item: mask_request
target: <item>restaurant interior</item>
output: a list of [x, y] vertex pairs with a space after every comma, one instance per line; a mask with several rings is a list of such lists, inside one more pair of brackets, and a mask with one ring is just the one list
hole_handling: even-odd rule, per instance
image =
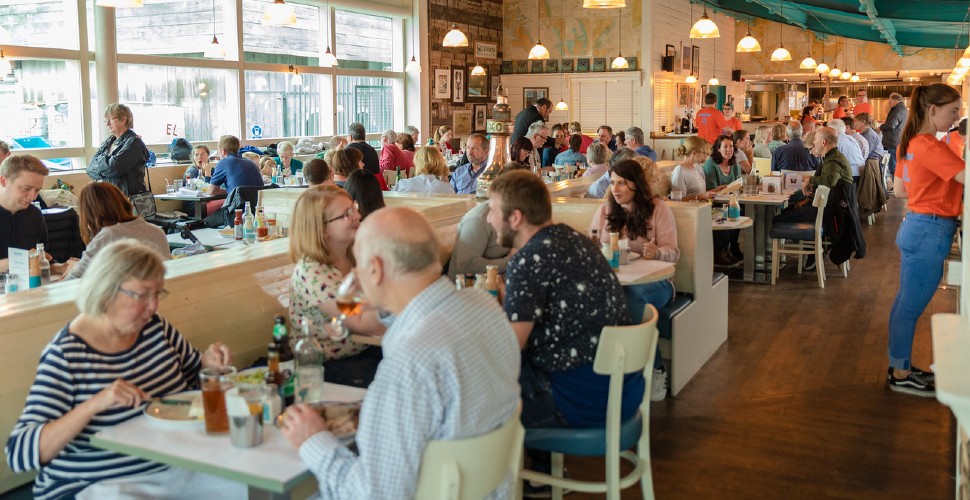
[[[229, 135], [258, 150], [289, 140], [304, 163], [324, 153], [332, 136], [346, 136], [353, 121], [364, 124], [367, 142], [379, 149], [383, 132], [417, 127], [420, 147], [449, 126], [456, 151], [473, 132], [490, 134], [489, 160], [506, 157], [513, 118], [543, 97], [554, 103], [547, 124], [579, 122], [582, 134], [596, 140], [603, 125], [617, 132], [639, 126], [652, 150], [664, 200], [671, 194], [670, 173], [684, 160], [674, 152], [692, 135], [706, 94], [733, 106], [746, 132], [796, 119], [815, 100], [818, 122], [830, 120], [843, 95], [853, 107], [864, 89], [875, 120], [885, 120], [897, 92], [908, 106], [915, 88], [941, 82], [966, 95], [970, 62], [970, 4], [945, 0], [384, 0], [0, 0], [0, 137], [13, 152], [35, 154], [50, 170], [44, 186], [80, 189], [93, 182], [84, 170], [109, 134], [102, 111], [113, 102], [131, 107], [135, 130], [156, 159], [147, 176], [160, 213], [183, 210], [183, 198], [164, 196], [189, 165], [170, 158], [172, 141], [180, 137], [212, 149], [215, 164], [220, 136]], [[896, 234], [907, 212], [907, 201], [892, 196], [860, 225], [868, 252], [844, 265], [818, 262], [818, 270], [803, 269], [801, 257], [789, 257], [775, 277], [780, 254], [772, 255], [771, 218], [788, 198], [740, 202], [747, 224], [738, 225], [745, 259], [728, 269], [713, 265], [712, 234], [719, 231], [709, 203], [672, 201], [682, 256], [668, 276], [683, 303], [667, 317], [659, 351], [668, 365], [669, 393], [649, 406], [644, 485], [625, 488], [619, 498], [970, 498], [970, 325], [962, 286], [970, 280], [960, 237], [955, 240], [939, 287], [917, 325], [912, 357], [936, 373], [936, 397], [916, 398], [890, 391], [885, 378], [890, 309], [901, 279]], [[276, 315], [286, 313], [292, 268], [286, 237], [247, 245], [214, 233], [199, 236], [204, 252], [165, 262], [167, 292], [158, 309], [197, 347], [222, 339], [233, 349], [240, 370], [265, 355]], [[37, 359], [54, 334], [76, 315], [77, 279], [0, 296], [0, 435], [10, 435], [37, 370]], [[385, 205], [413, 207], [427, 218], [449, 254], [463, 216], [484, 200], [473, 195], [412, 195], [384, 192]], [[585, 196], [594, 178], [549, 179], [554, 219], [585, 234], [601, 201]], [[304, 188], [261, 190], [257, 203], [284, 227]], [[567, 456], [564, 463], [573, 479], [600, 481], [611, 471], [601, 457]], [[14, 474], [6, 463], [0, 465], [0, 498], [31, 498], [32, 474]], [[314, 491], [305, 468], [299, 480], [281, 485], [247, 484], [299, 499]], [[172, 249], [188, 246], [184, 231], [167, 235]], [[766, 164], [751, 162], [757, 176], [773, 176]], [[504, 102], [511, 119], [494, 114]], [[576, 491], [568, 498], [602, 498]]]

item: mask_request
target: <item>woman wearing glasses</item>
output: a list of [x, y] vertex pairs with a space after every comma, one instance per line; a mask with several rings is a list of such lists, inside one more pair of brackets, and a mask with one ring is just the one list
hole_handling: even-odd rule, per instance
[[92, 180], [108, 182], [117, 186], [125, 195], [129, 195], [146, 191], [145, 179], [147, 163], [149, 156], [147, 148], [142, 140], [133, 130], [133, 116], [130, 108], [122, 104], [110, 104], [104, 111], [105, 123], [111, 134], [102, 144], [87, 168], [87, 173]]
[[[337, 289], [344, 277], [353, 270], [355, 264], [352, 253], [352, 244], [361, 220], [356, 204], [342, 188], [329, 185], [319, 185], [307, 189], [300, 197], [295, 205], [290, 227], [289, 256], [295, 264], [291, 280], [289, 314], [292, 328], [300, 328], [304, 319], [309, 321], [309, 331], [319, 342], [325, 357], [325, 377], [328, 382], [365, 387], [372, 381], [381, 357], [381, 348], [354, 343], [350, 338], [339, 340], [331, 339], [324, 325], [340, 314], [335, 301]], [[373, 309], [362, 314], [349, 317], [342, 323], [353, 332], [376, 335], [383, 334], [384, 328]]]
[[198, 388], [198, 374], [202, 367], [231, 365], [233, 356], [226, 346], [217, 342], [202, 353], [191, 346], [172, 325], [157, 314], [159, 302], [165, 298], [163, 263], [156, 251], [130, 238], [105, 246], [93, 260], [76, 294], [79, 314], [58, 333], [42, 352], [35, 380], [27, 397], [25, 407], [7, 442], [6, 457], [14, 472], [38, 471], [33, 490], [35, 499], [70, 498], [166, 497], [177, 498], [237, 498], [245, 494], [244, 485], [96, 448], [89, 444], [91, 434], [141, 415], [148, 400]]
[[133, 214], [132, 205], [119, 189], [109, 183], [90, 183], [80, 190], [78, 210], [81, 237], [86, 247], [81, 259], [72, 264], [64, 279], [80, 278], [97, 253], [110, 243], [126, 238], [132, 238], [140, 241], [155, 251], [165, 260], [172, 259], [165, 233], [158, 227]]

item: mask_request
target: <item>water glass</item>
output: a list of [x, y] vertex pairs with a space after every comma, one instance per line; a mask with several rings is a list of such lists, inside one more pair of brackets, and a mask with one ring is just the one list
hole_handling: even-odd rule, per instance
[[320, 365], [297, 366], [297, 395], [301, 403], [310, 403], [322, 400], [323, 396], [324, 367]]
[[672, 190], [670, 193], [670, 199], [673, 201], [681, 201], [683, 198], [684, 193], [680, 190]]
[[228, 366], [226, 367], [213, 367], [203, 368], [200, 372], [200, 383], [202, 391], [205, 422], [205, 429], [208, 434], [224, 434], [230, 431], [226, 407], [225, 392], [234, 387], [234, 378], [236, 371], [235, 367]]
[[225, 405], [228, 418], [230, 441], [233, 447], [246, 448], [257, 446], [263, 442], [263, 390], [258, 384], [240, 384], [239, 386], [229, 389], [225, 395]]
[[180, 190], [183, 186], [183, 181], [180, 179], [174, 181], [174, 188], [176, 192]]
[[174, 184], [170, 183], [166, 183], [166, 193], [169, 194], [174, 194], [176, 190]]

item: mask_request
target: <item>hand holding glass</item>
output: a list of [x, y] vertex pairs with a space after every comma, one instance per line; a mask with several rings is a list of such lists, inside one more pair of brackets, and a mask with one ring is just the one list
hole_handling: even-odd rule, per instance
[[332, 319], [329, 325], [325, 324], [324, 327], [331, 339], [338, 340], [344, 339], [350, 334], [349, 330], [343, 325], [343, 321], [349, 316], [353, 316], [361, 313], [364, 305], [365, 299], [362, 288], [361, 288], [355, 272], [351, 271], [343, 280], [337, 289], [336, 300], [337, 306], [341, 313], [339, 317]]

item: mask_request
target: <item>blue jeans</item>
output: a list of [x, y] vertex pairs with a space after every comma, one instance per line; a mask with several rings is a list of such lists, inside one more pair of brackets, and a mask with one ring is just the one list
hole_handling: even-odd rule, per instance
[[890, 156], [889, 161], [887, 166], [889, 170], [890, 176], [894, 176], [896, 164], [896, 154], [897, 150], [895, 146], [891, 148], [888, 148], [888, 152]]
[[906, 370], [911, 368], [912, 347], [917, 321], [934, 295], [942, 277], [944, 260], [949, 253], [958, 222], [953, 219], [946, 219], [931, 215], [908, 213], [904, 219], [897, 234], [896, 244], [901, 254], [900, 284], [890, 313], [888, 350], [890, 367]]
[[[636, 285], [623, 286], [627, 298], [631, 324], [637, 324], [641, 323], [645, 305], [650, 304], [659, 309], [668, 304], [672, 300], [674, 293], [673, 285], [668, 279], [656, 282]], [[663, 362], [658, 346], [655, 358], [654, 369], [663, 369]]]

